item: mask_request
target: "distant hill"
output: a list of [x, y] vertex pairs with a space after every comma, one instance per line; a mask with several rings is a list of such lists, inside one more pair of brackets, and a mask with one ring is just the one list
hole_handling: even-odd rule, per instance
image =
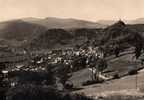
[[[139, 24], [144, 24], [144, 18], [136, 18], [138, 19], [130, 20], [122, 20], [127, 24], [132, 24], [130, 25]], [[100, 20], [98, 21], [97, 22], [97, 23], [105, 25], [111, 25], [117, 22], [116, 20]]]
[[[32, 47], [39, 47], [46, 48], [53, 47], [57, 47], [57, 45], [62, 46], [68, 45], [72, 45], [75, 43], [81, 43], [87, 40], [95, 40], [96, 42], [102, 39], [102, 41], [109, 43], [109, 41], [118, 39], [121, 40], [127, 38], [129, 36], [130, 37], [134, 36], [133, 38], [137, 37], [141, 37], [140, 35], [144, 36], [144, 24], [125, 24], [124, 22], [120, 21], [119, 21], [115, 23], [111, 20], [107, 21], [92, 22], [88, 21], [81, 20], [75, 19], [66, 19], [50, 17], [42, 19], [40, 18], [36, 18], [28, 17], [30, 18], [25, 18], [21, 19], [8, 21], [2, 22], [0, 24], [0, 45], [10, 45], [19, 46], [25, 44], [24, 42], [27, 41], [27, 43], [26, 44]], [[106, 25], [104, 25], [105, 23], [106, 22]], [[103, 24], [98, 24], [101, 23]]]
[[104, 30], [105, 33], [104, 36], [103, 40], [106, 41], [111, 40], [120, 36], [122, 36], [128, 33], [129, 32], [125, 32], [127, 31], [126, 28], [126, 24], [124, 22], [120, 21], [117, 22], [110, 26], [105, 29]]
[[144, 34], [144, 24], [128, 24], [127, 27], [136, 31], [140, 33], [140, 34]]
[[81, 45], [87, 41], [87, 40], [91, 41], [96, 40], [94, 41], [99, 41], [101, 37], [103, 29], [90, 29], [84, 28], [81, 28], [77, 29], [68, 30], [62, 29], [48, 29], [45, 33], [41, 34], [36, 38], [32, 40], [30, 45], [31, 45], [32, 48], [53, 48], [58, 47], [56, 48], [63, 47], [72, 47], [77, 45]]
[[100, 20], [96, 22], [104, 25], [111, 25], [117, 22], [114, 20]]
[[[8, 45], [10, 46], [12, 45], [17, 46], [23, 45], [24, 41], [27, 41], [26, 45], [33, 44], [34, 46], [38, 46], [44, 43], [42, 47], [52, 47], [49, 45], [62, 44], [67, 44], [66, 40], [71, 39], [66, 36], [78, 36], [74, 34], [76, 33], [75, 32], [73, 33], [70, 32], [71, 28], [73, 30], [81, 29], [85, 28], [86, 30], [88, 29], [103, 28], [104, 26], [100, 24], [92, 22], [82, 20], [72, 19], [66, 19], [56, 18], [50, 17], [52, 18], [47, 18], [43, 19], [35, 18], [29, 17], [31, 18], [25, 18], [16, 20], [12, 20], [3, 22], [0, 22], [0, 40], [2, 41], [0, 44], [4, 45]], [[88, 31], [87, 34], [92, 32]], [[38, 43], [33, 43], [36, 42]], [[45, 44], [44, 42], [45, 40]], [[67, 31], [68, 30], [70, 31]], [[67, 38], [69, 39], [66, 39]]]
[[72, 38], [73, 40], [73, 36], [68, 32], [63, 29], [50, 29], [48, 30], [44, 33], [39, 35], [38, 37], [33, 39], [29, 45], [31, 46], [29, 47], [36, 48], [41, 48], [39, 49], [44, 48], [52, 48], [58, 45], [65, 45], [69, 43]]
[[74, 19], [70, 18], [66, 19], [62, 18], [49, 17], [44, 19], [29, 18], [25, 18], [22, 20], [27, 22], [36, 24], [44, 26], [49, 29], [56, 28], [68, 29], [79, 28], [102, 28], [106, 27], [106, 25], [98, 24], [100, 23], [93, 22], [82, 20]]
[[105, 29], [104, 30], [104, 34], [102, 40], [103, 42], [107, 44], [114, 43], [124, 43], [129, 44], [135, 46], [138, 44], [142, 45], [141, 44], [143, 43], [144, 39], [141, 33], [142, 32], [140, 32], [137, 30], [136, 30], [135, 26], [129, 26], [127, 25], [122, 21], [121, 20], [119, 21], [114, 24], [110, 26]]
[[128, 24], [144, 24], [144, 18], [136, 18], [138, 19], [128, 21]]
[[36, 34], [40, 34], [45, 31], [46, 31], [46, 28], [42, 26], [36, 24], [25, 22], [21, 20], [11, 20], [13, 21], [1, 22], [0, 25], [0, 38], [2, 39], [11, 40], [22, 41], [26, 39], [26, 40], [32, 37], [38, 35]]

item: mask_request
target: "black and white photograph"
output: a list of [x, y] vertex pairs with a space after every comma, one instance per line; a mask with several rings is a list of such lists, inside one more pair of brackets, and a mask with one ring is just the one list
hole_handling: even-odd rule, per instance
[[144, 0], [0, 0], [0, 100], [144, 100]]

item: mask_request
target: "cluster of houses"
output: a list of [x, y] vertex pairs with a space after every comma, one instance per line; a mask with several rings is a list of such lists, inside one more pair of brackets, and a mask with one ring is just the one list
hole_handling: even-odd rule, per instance
[[[38, 55], [36, 54], [32, 56], [30, 60], [29, 60], [25, 63], [20, 63], [14, 64], [14, 63], [9, 65], [10, 67], [11, 68], [7, 68], [7, 67], [1, 70], [1, 73], [5, 76], [3, 77], [8, 77], [9, 73], [13, 72], [22, 71], [39, 72], [44, 72], [46, 71], [48, 66], [51, 65], [57, 65], [61, 64], [65, 67], [67, 67], [72, 70], [70, 71], [72, 72], [88, 67], [96, 67], [94, 66], [87, 66], [91, 63], [90, 59], [92, 55], [93, 56], [97, 58], [104, 58], [104, 52], [101, 48], [97, 47], [93, 47], [89, 46], [89, 47], [85, 49], [79, 48], [81, 49], [74, 49], [58, 50], [53, 50], [44, 55]], [[14, 84], [12, 81], [11, 86], [14, 86]]]

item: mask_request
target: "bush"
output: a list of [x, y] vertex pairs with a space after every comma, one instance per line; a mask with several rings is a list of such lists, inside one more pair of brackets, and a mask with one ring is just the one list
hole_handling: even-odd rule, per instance
[[86, 81], [81, 84], [84, 86], [85, 86], [93, 84], [100, 83], [104, 82], [104, 80], [98, 80], [100, 81], [93, 80], [95, 81], [89, 80]]
[[138, 73], [136, 69], [132, 69], [134, 70], [129, 70], [128, 73], [128, 75], [134, 75]]
[[69, 82], [66, 82], [65, 87], [67, 89], [72, 89], [73, 87], [73, 83]]
[[120, 77], [121, 76], [117, 73], [113, 75], [113, 79], [119, 79]]

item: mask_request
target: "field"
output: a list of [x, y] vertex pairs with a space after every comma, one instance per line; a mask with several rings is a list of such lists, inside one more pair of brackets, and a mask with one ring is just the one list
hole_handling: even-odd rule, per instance
[[[109, 59], [108, 63], [109, 61], [108, 73], [104, 73], [110, 75], [111, 75], [115, 72], [116, 72], [120, 73], [121, 77], [118, 79], [114, 79], [106, 81], [107, 82], [99, 83], [95, 84], [86, 86], [82, 86], [82, 82], [91, 79], [90, 76], [91, 73], [90, 72], [88, 69], [84, 69], [74, 73], [72, 79], [71, 77], [71, 81], [77, 86], [75, 87], [81, 87], [81, 90], [75, 91], [73, 92], [76, 93], [83, 93], [89, 96], [100, 97], [105, 97], [106, 95], [107, 99], [105, 100], [137, 100], [137, 98], [133, 99], [131, 98], [138, 97], [143, 98], [144, 94], [143, 90], [144, 88], [144, 72], [143, 67], [144, 66], [140, 65], [140, 61], [132, 60], [133, 54], [131, 51], [132, 50], [128, 50], [127, 54], [126, 52], [121, 53], [121, 56], [117, 58], [116, 58], [112, 56], [107, 59]], [[132, 75], [125, 74], [132, 69], [140, 69], [138, 68], [142, 69], [138, 71], [138, 74]], [[115, 99], [118, 98], [120, 99]], [[132, 99], [127, 99], [130, 98]], [[106, 99], [101, 99], [104, 100]]]

